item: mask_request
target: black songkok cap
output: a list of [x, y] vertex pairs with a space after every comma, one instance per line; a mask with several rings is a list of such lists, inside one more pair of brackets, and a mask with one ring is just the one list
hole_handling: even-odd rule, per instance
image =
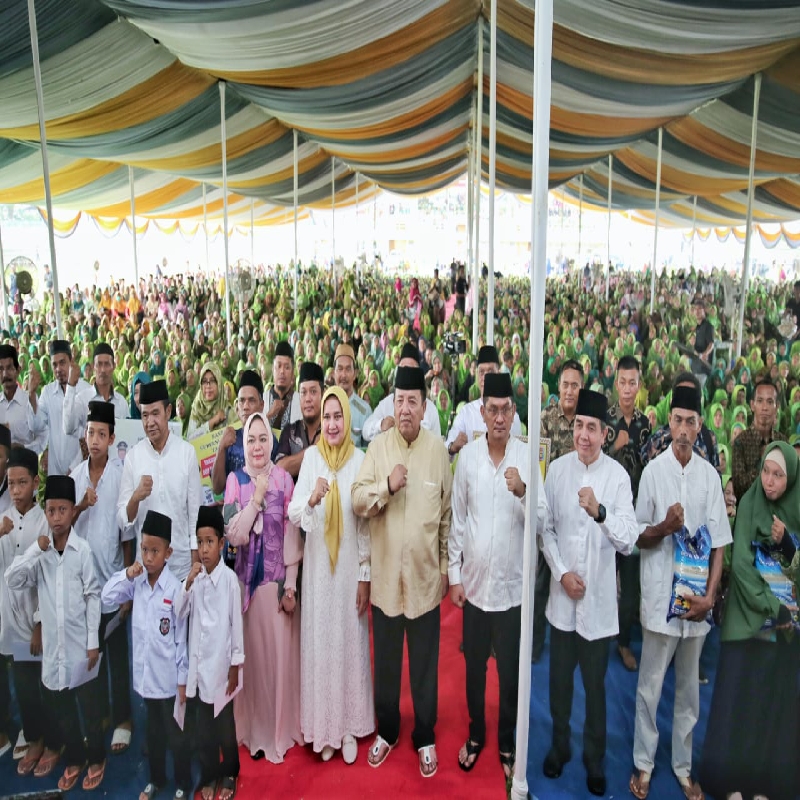
[[410, 367], [398, 367], [396, 371], [395, 384], [395, 389], [404, 390], [421, 390], [424, 396], [426, 392], [425, 378], [422, 369]]
[[401, 351], [400, 358], [402, 360], [407, 358], [414, 359], [419, 365], [419, 353], [418, 349], [413, 343], [407, 342], [403, 347]]
[[240, 374], [239, 385], [240, 390], [242, 387], [251, 386], [255, 388], [259, 395], [263, 395], [264, 391], [263, 381], [258, 373], [251, 369], [246, 369]]
[[108, 355], [113, 359], [115, 355], [111, 346], [105, 342], [100, 342], [95, 346], [94, 350], [93, 357], [96, 357], [100, 355]]
[[57, 475], [47, 476], [45, 490], [45, 501], [52, 499], [63, 499], [75, 504], [76, 500], [75, 493], [75, 484], [73, 479], [68, 476]]
[[169, 397], [166, 380], [158, 380], [147, 384], [143, 383], [140, 384], [140, 395], [139, 404], [144, 405], [162, 401], [168, 401]]
[[49, 350], [50, 356], [52, 356], [63, 353], [71, 357], [72, 355], [69, 341], [58, 339], [50, 341], [49, 346]]
[[0, 344], [0, 359], [11, 359], [17, 361], [18, 357], [18, 353], [16, 349], [13, 345], [5, 344]]
[[27, 470], [34, 478], [38, 473], [38, 455], [33, 451], [23, 447], [13, 447], [10, 451], [7, 468], [16, 467], [21, 467]]
[[489, 397], [504, 398], [513, 398], [513, 394], [511, 378], [508, 373], [488, 373], [484, 379], [484, 383], [483, 396], [484, 400]]
[[224, 523], [222, 514], [220, 510], [219, 506], [200, 506], [197, 519], [196, 530], [198, 531], [202, 528], [208, 527], [213, 529], [221, 535], [224, 535]]
[[105, 423], [111, 426], [115, 424], [115, 411], [113, 403], [102, 401], [90, 401], [88, 405], [88, 411], [87, 422], [96, 422]]
[[607, 421], [607, 414], [608, 402], [605, 395], [595, 391], [587, 389], [580, 389], [576, 409], [576, 415], [591, 417], [598, 419], [605, 424]]
[[303, 362], [300, 367], [298, 385], [308, 381], [313, 381], [324, 385], [324, 373], [321, 367], [314, 362]]
[[478, 355], [478, 364], [488, 363], [492, 363], [499, 366], [500, 361], [497, 349], [492, 345], [485, 345], [480, 348]]
[[294, 362], [294, 352], [291, 346], [288, 341], [282, 340], [277, 343], [275, 350], [275, 357], [281, 356], [290, 358]]
[[147, 535], [156, 536], [163, 539], [169, 543], [171, 542], [171, 519], [165, 515], [153, 510], [148, 510], [145, 517], [142, 527], [142, 533]]
[[684, 410], [692, 411], [701, 414], [700, 394], [694, 387], [682, 386], [677, 386], [672, 391], [672, 395], [670, 409], [678, 408]]
[[7, 450], [11, 448], [11, 440], [10, 429], [4, 424], [0, 424], [0, 445], [5, 446]]

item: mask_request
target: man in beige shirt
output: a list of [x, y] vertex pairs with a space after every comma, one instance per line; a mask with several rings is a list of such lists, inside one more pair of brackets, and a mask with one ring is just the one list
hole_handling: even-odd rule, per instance
[[371, 549], [371, 594], [374, 648], [374, 689], [378, 734], [367, 758], [371, 767], [380, 766], [398, 741], [400, 721], [399, 703], [404, 635], [408, 639], [409, 673], [415, 718], [412, 740], [418, 751], [421, 776], [432, 777], [437, 769], [434, 729], [437, 715], [440, 617], [439, 604], [448, 591], [448, 539], [451, 517], [451, 493], [452, 477], [448, 454], [440, 438], [421, 427], [426, 397], [423, 370], [410, 367], [397, 368], [394, 402], [395, 425], [372, 441], [351, 492], [354, 512], [370, 519]]

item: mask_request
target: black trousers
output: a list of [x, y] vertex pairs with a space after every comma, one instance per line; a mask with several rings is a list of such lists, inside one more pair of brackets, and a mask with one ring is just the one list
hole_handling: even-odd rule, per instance
[[187, 737], [177, 724], [173, 716], [175, 697], [164, 699], [153, 699], [145, 698], [145, 705], [147, 713], [147, 736], [150, 782], [160, 788], [166, 784], [166, 754], [168, 747], [172, 752], [176, 786], [188, 793], [191, 789], [191, 756]]
[[[103, 719], [110, 717], [114, 728], [125, 722], [129, 722], [132, 718], [129, 667], [129, 650], [127, 630], [127, 620], [116, 628], [106, 641], [105, 636], [106, 627], [117, 612], [101, 615], [99, 637], [103, 659], [98, 675], [97, 698]], [[111, 705], [109, 708], [109, 680]]]
[[606, 751], [606, 702], [604, 681], [609, 659], [609, 638], [588, 641], [575, 632], [563, 632], [551, 626], [550, 669], [550, 707], [553, 724], [553, 745], [564, 755], [570, 750], [570, 720], [573, 696], [575, 667], [579, 664], [586, 697], [586, 709], [583, 742], [583, 756], [586, 763], [592, 766], [601, 766]]
[[41, 669], [41, 661], [13, 661], [13, 672], [15, 691], [20, 711], [23, 733], [27, 742], [32, 743], [42, 738], [44, 734], [46, 716], [42, 698]]
[[392, 745], [398, 740], [400, 725], [400, 692], [404, 635], [408, 644], [409, 674], [415, 721], [412, 739], [415, 749], [435, 744], [435, 729], [438, 707], [438, 664], [440, 629], [440, 610], [438, 606], [420, 617], [411, 620], [404, 616], [388, 617], [378, 607], [373, 605], [374, 677], [375, 706], [379, 735]]
[[485, 742], [485, 698], [487, 662], [493, 645], [495, 653], [499, 682], [499, 709], [498, 742], [500, 752], [510, 753], [514, 747], [514, 732], [516, 727], [521, 617], [521, 607], [517, 606], [501, 612], [486, 612], [467, 602], [463, 612], [463, 637], [466, 668], [466, 688], [467, 702], [470, 719], [470, 739], [482, 746]]
[[541, 653], [543, 648], [547, 629], [546, 608], [549, 597], [551, 571], [543, 555], [539, 552], [534, 596], [534, 613], [532, 647], [533, 654]]
[[[209, 785], [222, 778], [238, 776], [240, 767], [236, 733], [233, 710], [233, 702], [229, 702], [221, 711], [218, 717], [214, 718], [214, 706], [201, 701], [198, 697], [190, 700], [195, 721], [195, 729], [196, 745], [201, 767], [201, 786]], [[220, 762], [220, 749], [222, 753], [222, 762]]]
[[[85, 763], [98, 764], [105, 759], [101, 711], [96, 699], [98, 685], [96, 680], [92, 680], [77, 688], [52, 691], [42, 684], [42, 696], [47, 716], [47, 723], [44, 733], [45, 744], [48, 749], [59, 750], [63, 745], [65, 762], [69, 766], [78, 766]], [[83, 719], [83, 731], [81, 727], [81, 715]]]
[[0, 654], [0, 734], [5, 734], [10, 737], [11, 735], [11, 698], [9, 680], [9, 665], [11, 661], [11, 657]]
[[631, 632], [638, 616], [640, 601], [640, 555], [637, 553], [626, 556], [618, 553], [616, 562], [620, 583], [620, 594], [618, 614], [619, 632], [617, 640], [620, 647], [630, 647]]

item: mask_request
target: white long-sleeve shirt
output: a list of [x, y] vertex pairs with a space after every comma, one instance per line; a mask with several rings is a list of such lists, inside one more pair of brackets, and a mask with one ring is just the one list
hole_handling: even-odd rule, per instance
[[106, 401], [94, 386], [90, 385], [86, 388], [74, 387], [68, 384], [64, 393], [62, 420], [64, 434], [83, 436], [86, 428], [89, 403], [93, 401], [111, 402], [114, 407], [114, 414], [116, 419], [123, 419], [128, 418], [130, 410], [127, 402], [124, 397], [112, 389], [109, 401]]
[[199, 693], [200, 700], [205, 703], [213, 703], [217, 692], [227, 684], [229, 667], [243, 664], [245, 659], [243, 636], [241, 593], [237, 576], [221, 560], [210, 574], [204, 570], [194, 580], [188, 592], [185, 588], [186, 580], [182, 585], [179, 615], [183, 619], [189, 618], [187, 697], [194, 697]]
[[[447, 436], [445, 444], [448, 448], [462, 431], [467, 437], [468, 442], [474, 441], [475, 433], [485, 433], [487, 429], [481, 414], [481, 409], [484, 402], [479, 398], [461, 407], [461, 411], [457, 415]], [[521, 420], [515, 411], [511, 432], [512, 437], [520, 436], [522, 432]]]
[[[394, 417], [394, 393], [391, 393], [381, 400], [365, 422], [362, 432], [362, 439], [368, 443], [381, 433], [381, 423], [387, 417]], [[435, 405], [430, 399], [426, 398], [424, 418], [420, 426], [439, 436], [441, 427], [437, 409]]]
[[29, 423], [29, 410], [31, 414], [29, 395], [18, 385], [10, 402], [6, 397], [4, 392], [0, 392], [0, 424], [6, 425], [10, 431], [12, 444], [26, 447], [39, 454], [43, 452], [47, 443], [47, 435], [45, 431], [35, 434]]
[[[506, 484], [505, 471], [512, 466], [517, 469], [524, 484], [529, 478], [528, 445], [513, 437], [509, 439], [503, 460], [496, 468], [489, 454], [487, 439], [483, 436], [465, 446], [459, 454], [451, 497], [452, 515], [448, 546], [449, 562], [448, 573], [450, 585], [462, 584], [468, 601], [484, 611], [497, 612], [521, 605], [523, 584], [523, 546], [526, 498], [518, 498], [510, 492]], [[540, 473], [537, 469], [539, 486], [537, 508], [537, 537], [542, 534], [547, 514], [547, 505]]]
[[133, 580], [129, 580], [125, 570], [115, 573], [102, 589], [102, 603], [112, 606], [133, 600], [132, 621], [132, 674], [134, 690], [145, 699], [166, 699], [176, 696], [178, 685], [186, 685], [188, 670], [186, 619], [179, 616], [182, 586], [166, 565], [151, 589], [146, 571]]
[[[662, 523], [671, 504], [680, 503], [684, 510], [684, 524], [692, 535], [700, 526], [707, 525], [711, 538], [712, 549], [723, 547], [733, 542], [719, 475], [709, 462], [693, 453], [685, 469], [677, 460], [671, 446], [646, 466], [642, 475], [636, 509], [636, 516], [640, 533], [650, 526]], [[674, 618], [667, 622], [667, 613], [671, 595], [674, 570], [674, 537], [666, 536], [655, 548], [641, 548], [640, 576], [641, 580], [641, 622], [643, 627], [653, 632], [683, 638], [706, 635], [710, 629], [709, 623], [686, 621]]]
[[[543, 553], [552, 573], [546, 619], [557, 629], [568, 632], [576, 631], [583, 639], [592, 640], [613, 636], [618, 633], [616, 574], [616, 552], [630, 555], [638, 538], [638, 530], [632, 502], [632, 492], [629, 476], [621, 465], [603, 453], [588, 467], [579, 460], [577, 452], [573, 451], [555, 460], [549, 468], [545, 484], [549, 513], [543, 536]], [[606, 520], [601, 524], [597, 523], [579, 504], [578, 491], [585, 487], [591, 487], [597, 500], [606, 510]], [[576, 573], [585, 582], [585, 595], [577, 601], [568, 596], [560, 581], [566, 572]]]
[[42, 681], [49, 690], [58, 691], [68, 688], [74, 666], [87, 658], [87, 650], [97, 649], [100, 618], [100, 588], [95, 575], [92, 554], [87, 543], [71, 530], [62, 555], [55, 550], [52, 541], [48, 551], [42, 551], [37, 541], [32, 543], [21, 557], [16, 558], [4, 575], [11, 591], [36, 587], [38, 591], [39, 610], [42, 626], [43, 659], [42, 664]]
[[[9, 590], [7, 581], [0, 582], [0, 654], [10, 655], [13, 642], [30, 642], [34, 627], [38, 619], [38, 596], [36, 587], [30, 587], [13, 591]], [[44, 513], [39, 505], [35, 504], [23, 517], [13, 506], [4, 513], [12, 522], [14, 526], [11, 532], [0, 538], [0, 575], [4, 574], [17, 556], [22, 556], [31, 545], [37, 541], [39, 536], [48, 534], [48, 526]]]
[[172, 519], [171, 542], [173, 553], [169, 560], [170, 570], [180, 582], [189, 574], [192, 558], [191, 551], [197, 549], [196, 522], [202, 495], [198, 463], [194, 448], [171, 432], [161, 453], [157, 453], [146, 437], [129, 450], [125, 459], [118, 502], [118, 522], [120, 529], [128, 526], [127, 505], [142, 476], [149, 475], [153, 480], [151, 495], [140, 503], [135, 522], [137, 542], [141, 542], [141, 526], [148, 510], [156, 510]]
[[[34, 415], [31, 405], [28, 409], [28, 424], [35, 435], [45, 433], [47, 437], [48, 457], [48, 475], [65, 475], [81, 460], [80, 433], [67, 435], [64, 431], [63, 410], [65, 393], [56, 380], [43, 388], [37, 402], [37, 409]], [[84, 391], [92, 387], [81, 379], [77, 386], [77, 391]]]

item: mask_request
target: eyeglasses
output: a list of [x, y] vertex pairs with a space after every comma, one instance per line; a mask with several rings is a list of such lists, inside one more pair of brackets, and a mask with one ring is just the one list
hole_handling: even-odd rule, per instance
[[217, 383], [216, 379], [211, 378], [213, 379], [204, 379], [201, 381], [201, 385], [204, 386], [212, 386], [217, 385]]
[[490, 417], [495, 418], [503, 416], [509, 416], [513, 410], [511, 406], [495, 407], [497, 406], [484, 406], [485, 413]]

